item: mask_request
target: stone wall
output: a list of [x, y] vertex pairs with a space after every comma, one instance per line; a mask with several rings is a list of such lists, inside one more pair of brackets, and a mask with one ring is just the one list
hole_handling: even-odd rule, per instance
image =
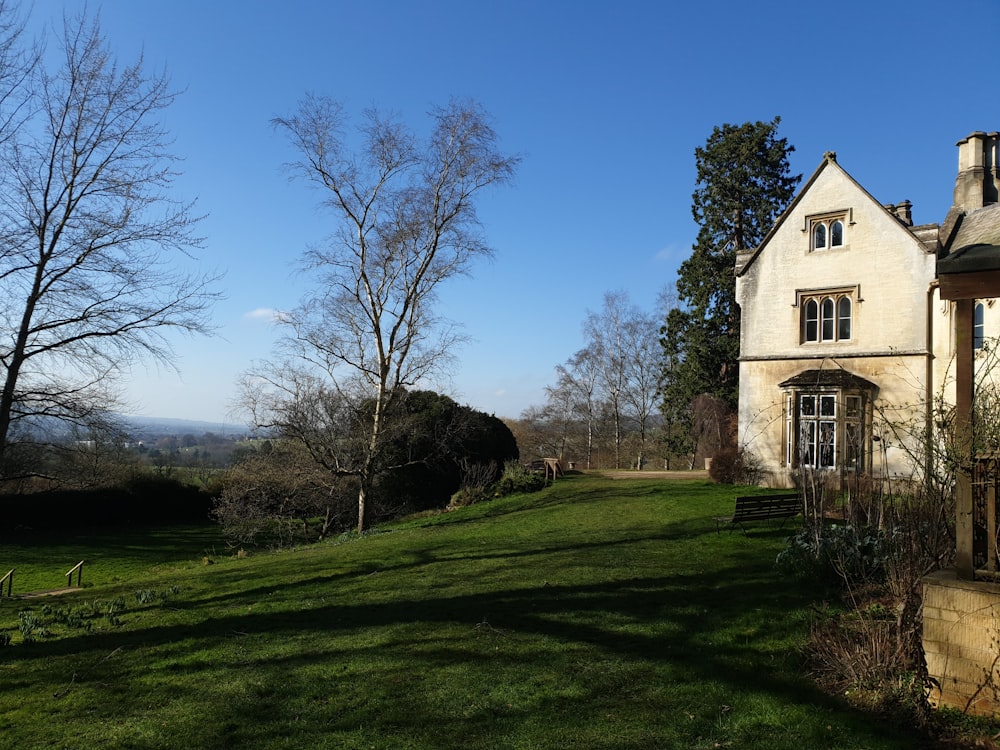
[[929, 675], [937, 681], [938, 687], [931, 696], [932, 702], [977, 714], [1000, 715], [1000, 600], [1000, 584], [959, 580], [954, 570], [945, 570], [927, 576], [923, 582], [923, 646]]

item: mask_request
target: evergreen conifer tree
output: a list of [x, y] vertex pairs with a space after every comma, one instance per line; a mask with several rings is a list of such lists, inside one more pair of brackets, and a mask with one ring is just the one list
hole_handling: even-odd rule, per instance
[[777, 134], [780, 116], [770, 121], [716, 126], [704, 146], [695, 149], [697, 176], [691, 211], [700, 228], [691, 256], [679, 267], [677, 283], [679, 305], [668, 311], [662, 331], [664, 414], [689, 415], [691, 403], [697, 395], [710, 394], [735, 409], [737, 401], [740, 317], [735, 298], [735, 268], [737, 252], [757, 246], [791, 200], [802, 175], [790, 175], [788, 156], [795, 149]]

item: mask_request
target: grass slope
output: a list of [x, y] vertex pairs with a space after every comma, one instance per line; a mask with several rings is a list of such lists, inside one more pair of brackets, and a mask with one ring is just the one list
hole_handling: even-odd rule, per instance
[[[699, 482], [628, 481], [572, 476], [537, 495], [511, 498], [397, 525], [361, 539], [245, 558], [225, 557], [209, 567], [200, 563], [212, 533], [194, 529], [187, 541], [169, 532], [85, 538], [28, 546], [0, 545], [0, 562], [27, 568], [41, 559], [40, 550], [95, 560], [84, 575], [92, 587], [47, 603], [60, 608], [98, 612], [84, 602], [126, 597], [119, 626], [94, 616], [91, 631], [54, 624], [51, 638], [20, 644], [17, 612], [40, 602], [0, 600], [0, 630], [13, 635], [13, 645], [0, 649], [0, 748], [531, 748], [914, 748], [920, 740], [819, 694], [801, 674], [800, 654], [813, 591], [781, 578], [772, 565], [785, 533], [768, 527], [717, 534], [712, 517], [731, 510], [733, 490]], [[138, 602], [135, 590], [173, 590], [166, 601]]]

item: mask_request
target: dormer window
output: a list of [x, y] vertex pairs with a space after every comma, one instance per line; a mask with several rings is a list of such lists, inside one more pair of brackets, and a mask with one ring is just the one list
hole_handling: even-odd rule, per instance
[[846, 246], [845, 235], [846, 213], [841, 212], [834, 215], [818, 216], [809, 219], [810, 244], [810, 251], [816, 251], [841, 248]]

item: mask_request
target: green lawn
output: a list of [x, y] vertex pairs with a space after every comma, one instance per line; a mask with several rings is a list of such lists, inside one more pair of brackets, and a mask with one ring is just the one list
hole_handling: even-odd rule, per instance
[[[22, 644], [18, 611], [30, 607], [41, 615], [41, 600], [0, 600], [0, 631], [12, 634], [12, 645], [0, 649], [0, 747], [7, 748], [526, 748], [795, 748], [914, 748], [921, 739], [820, 694], [803, 675], [800, 655], [816, 590], [781, 578], [772, 565], [786, 532], [767, 527], [717, 534], [713, 518], [730, 510], [735, 490], [700, 482], [616, 481], [573, 475], [538, 495], [509, 498], [426, 519], [391, 525], [365, 538], [237, 559], [209, 528], [93, 535], [0, 544], [0, 568], [18, 567], [16, 594], [53, 555], [69, 558], [55, 567], [57, 580], [77, 559], [87, 559], [86, 590], [44, 602], [83, 615], [91, 630], [55, 623], [50, 637]], [[116, 626], [99, 613], [118, 596], [127, 602]], [[136, 591], [160, 591], [167, 599], [139, 602]], [[213, 549], [215, 565], [202, 564]]]

